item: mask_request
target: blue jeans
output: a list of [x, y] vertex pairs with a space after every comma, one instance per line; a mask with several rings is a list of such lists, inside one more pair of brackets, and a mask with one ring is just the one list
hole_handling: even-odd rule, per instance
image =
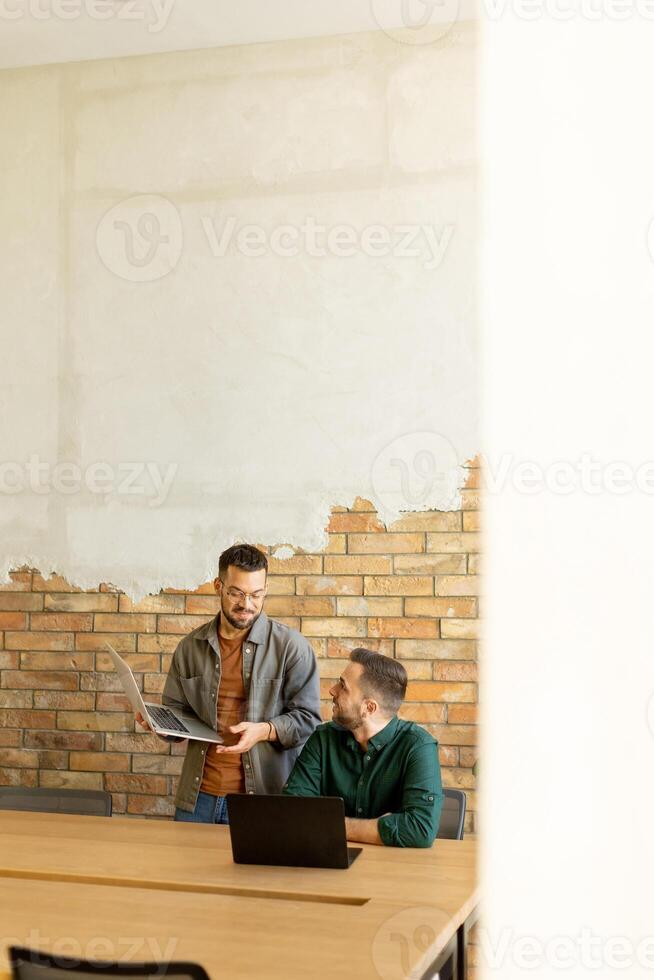
[[214, 824], [228, 824], [226, 798], [222, 796], [215, 796], [201, 791], [198, 796], [194, 810], [189, 812], [176, 807], [174, 820], [178, 822], [192, 822]]

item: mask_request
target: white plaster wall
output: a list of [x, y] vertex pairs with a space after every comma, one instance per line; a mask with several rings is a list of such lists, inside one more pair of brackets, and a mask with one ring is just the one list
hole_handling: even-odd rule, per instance
[[[7, 71], [0, 74], [0, 109], [3, 129], [0, 267], [3, 334], [1, 516], [3, 570], [27, 562], [90, 587], [106, 579], [136, 595], [165, 586], [193, 586], [213, 573], [217, 552], [238, 537], [317, 549], [331, 505], [348, 505], [357, 494], [372, 498], [388, 521], [402, 510], [458, 507], [459, 465], [477, 451], [474, 317], [476, 284], [475, 111], [475, 33], [464, 23], [433, 44], [409, 45], [377, 33]], [[326, 229], [349, 226], [350, 244], [311, 242], [311, 221]], [[260, 254], [250, 254], [236, 234], [252, 225]], [[232, 226], [233, 238], [221, 246], [220, 236]]]

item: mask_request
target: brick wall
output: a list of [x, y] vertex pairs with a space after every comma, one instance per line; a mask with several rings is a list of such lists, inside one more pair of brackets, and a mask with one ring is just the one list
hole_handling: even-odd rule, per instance
[[[165, 817], [173, 812], [172, 800], [185, 746], [169, 746], [138, 730], [103, 646], [105, 638], [129, 661], [140, 687], [151, 700], [158, 700], [178, 638], [214, 615], [218, 604], [210, 582], [189, 593], [169, 589], [135, 604], [108, 584], [84, 593], [57, 576], [44, 580], [36, 570], [18, 570], [0, 592], [0, 785], [103, 788], [113, 793], [114, 812]], [[478, 469], [470, 467], [461, 511], [408, 514], [387, 530], [367, 501], [357, 500], [351, 510], [334, 508], [329, 527], [329, 544], [323, 554], [299, 554], [285, 562], [271, 557], [266, 613], [304, 632], [319, 658], [324, 698], [353, 646], [364, 645], [403, 660], [411, 681], [401, 715], [423, 725], [438, 738], [445, 785], [463, 787], [468, 795], [467, 830], [475, 830], [475, 778], [471, 770], [477, 754]], [[329, 700], [324, 701], [324, 718], [330, 717]]]

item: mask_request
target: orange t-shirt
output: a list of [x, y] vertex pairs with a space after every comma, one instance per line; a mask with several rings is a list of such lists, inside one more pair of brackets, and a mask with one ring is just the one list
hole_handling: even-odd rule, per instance
[[[217, 730], [223, 737], [225, 746], [235, 745], [241, 735], [228, 732], [229, 727], [246, 719], [246, 701], [242, 673], [242, 639], [228, 641], [218, 632], [221, 660], [221, 673], [217, 704]], [[224, 754], [216, 752], [214, 747], [210, 746], [206, 752], [202, 783], [199, 790], [219, 797], [231, 792], [242, 794], [245, 790], [244, 774], [241, 754]]]

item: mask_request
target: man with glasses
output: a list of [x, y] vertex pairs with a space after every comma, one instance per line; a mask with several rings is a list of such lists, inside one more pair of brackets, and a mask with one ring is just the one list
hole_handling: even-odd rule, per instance
[[[234, 545], [220, 555], [218, 576], [213, 583], [220, 602], [219, 615], [184, 638], [175, 650], [163, 694], [163, 704], [178, 708], [190, 708], [224, 737], [224, 744], [218, 746], [200, 741], [189, 740], [176, 799], [175, 820], [208, 823], [228, 823], [225, 796], [231, 792], [279, 794], [306, 740], [320, 722], [318, 669], [312, 647], [299, 632], [268, 618], [262, 609], [267, 589], [267, 557], [252, 545]], [[139, 715], [137, 721], [147, 727]]]

